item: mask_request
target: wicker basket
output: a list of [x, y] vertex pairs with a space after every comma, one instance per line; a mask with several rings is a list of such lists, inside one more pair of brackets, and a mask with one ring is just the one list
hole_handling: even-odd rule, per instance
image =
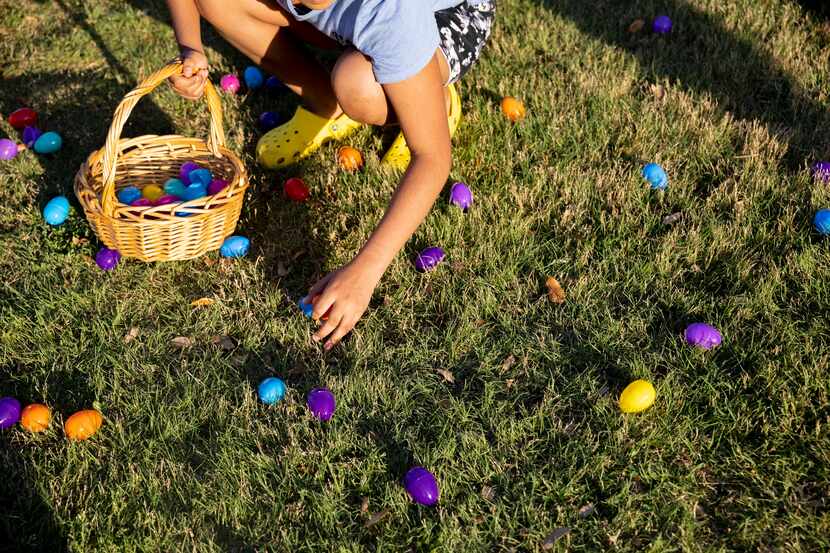
[[[210, 82], [206, 82], [205, 95], [210, 114], [210, 136], [207, 141], [175, 135], [160, 136], [148, 135], [130, 139], [120, 139], [123, 126], [137, 102], [172, 75], [182, 72], [180, 61], [174, 61], [150, 76], [125, 96], [117, 108], [103, 148], [91, 154], [75, 176], [75, 193], [99, 239], [109, 248], [118, 250], [122, 256], [148, 261], [180, 260], [193, 258], [220, 247], [224, 239], [235, 230], [249, 178], [240, 159], [225, 147], [221, 105], [217, 92]], [[228, 181], [229, 185], [217, 194], [181, 203], [143, 207], [134, 207], [119, 203], [116, 197], [117, 190], [133, 185], [140, 189], [149, 184], [163, 185], [167, 179], [179, 176], [179, 168], [185, 161], [193, 161], [210, 170], [213, 176]]]

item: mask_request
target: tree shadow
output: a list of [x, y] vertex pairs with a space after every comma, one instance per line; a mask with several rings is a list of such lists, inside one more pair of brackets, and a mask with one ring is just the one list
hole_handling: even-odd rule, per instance
[[[830, 138], [825, 131], [829, 118], [824, 107], [794, 80], [749, 34], [741, 35], [728, 28], [720, 18], [679, 0], [668, 0], [659, 4], [659, 11], [649, 12], [642, 2], [631, 0], [599, 0], [595, 2], [584, 2], [580, 0], [540, 0], [540, 4], [553, 13], [571, 21], [584, 33], [627, 52], [637, 59], [644, 78], [660, 82], [666, 80], [679, 87], [690, 89], [698, 95], [709, 95], [717, 101], [722, 110], [731, 112], [738, 120], [761, 122], [775, 136], [789, 147], [784, 159], [786, 168], [793, 171], [803, 168], [807, 162], [830, 152]], [[675, 25], [669, 35], [656, 35], [649, 31], [651, 19], [658, 14], [670, 15]], [[647, 20], [646, 28], [638, 33], [628, 32], [628, 24], [639, 18]]]

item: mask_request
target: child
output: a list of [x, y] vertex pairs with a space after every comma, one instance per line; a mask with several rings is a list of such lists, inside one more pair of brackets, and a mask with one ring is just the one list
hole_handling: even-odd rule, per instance
[[[314, 335], [315, 341], [324, 340], [327, 351], [352, 329], [368, 306], [372, 294], [384, 271], [427, 215], [448, 177], [451, 164], [451, 137], [461, 117], [460, 100], [453, 84], [477, 61], [494, 19], [496, 0], [167, 0], [183, 62], [183, 75], [171, 78], [171, 84], [184, 97], [195, 99], [201, 97], [209, 68], [200, 37], [200, 16], [208, 20], [227, 41], [298, 94], [304, 102], [290, 121], [262, 136], [257, 146], [258, 161], [267, 168], [280, 168], [311, 154], [326, 141], [344, 139], [363, 124], [382, 125], [398, 123], [402, 131], [381, 161], [404, 172], [384, 217], [353, 261], [320, 280], [310, 289], [307, 298], [315, 298], [313, 316], [316, 321], [331, 308], [331, 312]], [[330, 74], [302, 48], [303, 42], [319, 47], [344, 49]]]

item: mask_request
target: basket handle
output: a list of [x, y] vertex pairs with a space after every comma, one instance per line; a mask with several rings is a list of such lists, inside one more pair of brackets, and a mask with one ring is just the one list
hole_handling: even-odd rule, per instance
[[[176, 59], [146, 78], [125, 96], [116, 109], [106, 138], [102, 163], [103, 180], [102, 205], [103, 214], [110, 217], [114, 216], [116, 203], [115, 192], [115, 182], [118, 145], [123, 128], [133, 109], [140, 99], [151, 92], [159, 85], [173, 75], [182, 74], [183, 65], [181, 59]], [[210, 115], [210, 126], [207, 144], [214, 156], [221, 157], [220, 148], [225, 146], [225, 137], [222, 119], [222, 110], [219, 95], [209, 79], [205, 83], [204, 95]]]

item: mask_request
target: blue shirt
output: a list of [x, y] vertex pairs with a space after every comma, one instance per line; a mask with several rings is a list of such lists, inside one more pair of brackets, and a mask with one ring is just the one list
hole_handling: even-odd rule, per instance
[[278, 0], [279, 4], [297, 20], [306, 21], [323, 33], [345, 45], [351, 45], [371, 59], [375, 76], [379, 83], [384, 84], [398, 82], [416, 75], [431, 59], [439, 45], [439, 34], [434, 12], [460, 5], [466, 0], [335, 0], [327, 9], [305, 11], [303, 6], [296, 6], [289, 0]]

